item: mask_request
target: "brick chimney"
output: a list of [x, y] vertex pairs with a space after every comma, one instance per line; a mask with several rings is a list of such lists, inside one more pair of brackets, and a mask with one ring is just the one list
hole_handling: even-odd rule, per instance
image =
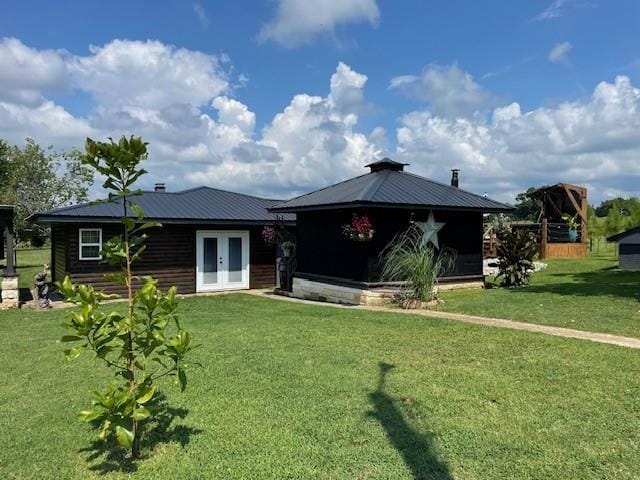
[[166, 190], [165, 183], [156, 183], [154, 189], [155, 192], [165, 192]]
[[459, 187], [459, 169], [452, 169], [451, 172], [452, 172], [451, 181], [451, 186], [457, 188]]

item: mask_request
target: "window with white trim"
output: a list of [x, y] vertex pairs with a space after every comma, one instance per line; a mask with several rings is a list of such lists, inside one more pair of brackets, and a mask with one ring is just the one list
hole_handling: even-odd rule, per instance
[[101, 260], [102, 258], [100, 253], [102, 248], [102, 229], [96, 228], [92, 229], [79, 229], [79, 260]]

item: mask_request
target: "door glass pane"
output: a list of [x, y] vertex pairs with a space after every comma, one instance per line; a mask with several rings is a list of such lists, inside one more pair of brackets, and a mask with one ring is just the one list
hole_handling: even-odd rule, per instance
[[243, 282], [242, 273], [243, 266], [242, 263], [242, 237], [229, 237], [228, 250], [228, 276], [229, 282]]
[[218, 283], [218, 245], [217, 238], [203, 238], [203, 284], [214, 284]]

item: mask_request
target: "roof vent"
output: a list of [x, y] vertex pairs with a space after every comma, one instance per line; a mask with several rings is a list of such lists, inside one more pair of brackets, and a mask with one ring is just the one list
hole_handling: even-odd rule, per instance
[[451, 181], [451, 186], [457, 188], [459, 187], [459, 169], [452, 169], [451, 172], [452, 172]]
[[155, 192], [165, 192], [166, 190], [165, 183], [156, 183], [154, 189]]
[[405, 166], [410, 164], [397, 162], [389, 158], [386, 157], [381, 160], [371, 163], [365, 166], [370, 168], [372, 173], [385, 170], [396, 171], [403, 171]]

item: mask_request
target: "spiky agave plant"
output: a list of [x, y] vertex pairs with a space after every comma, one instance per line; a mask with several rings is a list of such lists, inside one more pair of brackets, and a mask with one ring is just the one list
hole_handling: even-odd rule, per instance
[[437, 293], [438, 277], [451, 270], [455, 262], [455, 251], [448, 249], [438, 250], [424, 240], [422, 231], [416, 225], [411, 225], [408, 229], [398, 234], [387, 246], [381, 254], [382, 271], [381, 275], [382, 281], [402, 282], [397, 300], [403, 308], [407, 308], [437, 299]]

